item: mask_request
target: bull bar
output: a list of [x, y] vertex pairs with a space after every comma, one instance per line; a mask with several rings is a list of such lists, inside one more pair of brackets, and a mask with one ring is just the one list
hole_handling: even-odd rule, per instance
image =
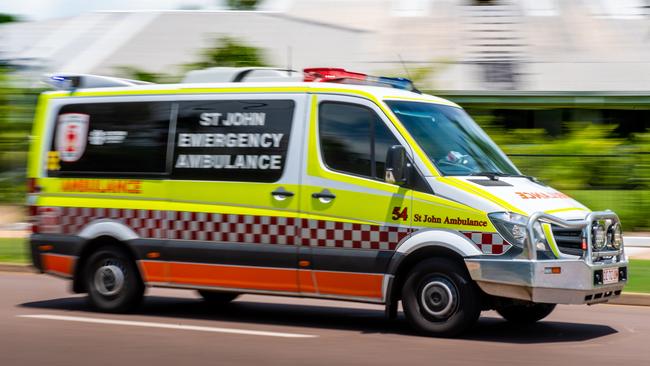
[[[485, 256], [467, 257], [465, 261], [471, 277], [483, 291], [490, 295], [517, 299], [539, 303], [568, 304], [589, 304], [607, 301], [615, 297], [619, 296], [627, 281], [627, 271], [628, 261], [622, 244], [620, 248], [613, 250], [594, 251], [592, 244], [592, 226], [594, 222], [609, 220], [610, 225], [620, 222], [617, 215], [610, 211], [590, 212], [585, 219], [577, 221], [569, 221], [541, 212], [536, 212], [529, 217], [526, 227], [528, 234], [522, 253], [514, 258], [498, 258]], [[588, 245], [582, 256], [570, 255], [561, 252], [550, 230], [551, 223], [563, 228], [581, 230]], [[546, 243], [553, 253], [554, 259], [539, 259], [535, 239], [535, 226], [537, 222], [548, 225], [545, 234]], [[597, 275], [611, 268], [618, 268], [619, 282], [607, 284], [596, 282]]]

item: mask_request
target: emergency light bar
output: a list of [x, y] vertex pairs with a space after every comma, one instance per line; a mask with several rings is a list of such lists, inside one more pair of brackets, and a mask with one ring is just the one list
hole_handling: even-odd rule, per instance
[[340, 68], [304, 68], [304, 82], [331, 82], [363, 85], [380, 86], [386, 86], [420, 93], [411, 80], [405, 78], [387, 77], [382, 77], [372, 76], [361, 73], [353, 72]]
[[[288, 69], [270, 68], [256, 68], [216, 67], [202, 70], [195, 70], [188, 73], [182, 83], [246, 82], [251, 81], [261, 82], [282, 81], [327, 82], [362, 85], [389, 87], [420, 93], [415, 87], [411, 80], [404, 78], [371, 76], [366, 74], [348, 71], [341, 68], [305, 68], [302, 74], [298, 71]], [[143, 81], [97, 75], [81, 74], [71, 74], [63, 73], [45, 75], [42, 81], [54, 88], [60, 90], [74, 90], [80, 88], [120, 87], [142, 85], [151, 83]]]

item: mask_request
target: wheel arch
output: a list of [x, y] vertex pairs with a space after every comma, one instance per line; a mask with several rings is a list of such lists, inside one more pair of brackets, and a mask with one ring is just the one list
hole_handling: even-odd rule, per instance
[[410, 237], [404, 242], [400, 244], [396, 250], [396, 254], [390, 264], [388, 273], [393, 276], [386, 298], [388, 304], [396, 304], [401, 297], [401, 290], [408, 274], [412, 268], [422, 261], [434, 257], [447, 258], [456, 262], [467, 270], [464, 258], [482, 254], [474, 243], [462, 234], [457, 231], [440, 229], [440, 230], [431, 229], [418, 232]]
[[138, 238], [138, 235], [131, 229], [120, 222], [113, 220], [98, 220], [83, 228], [79, 234], [85, 241], [79, 253], [74, 270], [72, 288], [73, 292], [78, 293], [82, 293], [86, 291], [83, 279], [83, 273], [88, 259], [97, 249], [107, 246], [118, 248], [128, 255], [130, 259], [134, 261], [138, 270], [138, 275], [141, 282], [143, 278], [140, 266], [136, 264], [138, 257], [134, 249], [127, 242]]

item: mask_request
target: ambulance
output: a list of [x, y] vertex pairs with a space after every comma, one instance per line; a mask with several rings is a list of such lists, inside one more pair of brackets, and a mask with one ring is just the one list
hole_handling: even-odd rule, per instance
[[52, 75], [47, 81], [59, 89], [41, 94], [36, 111], [28, 165], [29, 205], [34, 229], [30, 241], [33, 263], [40, 271], [70, 279], [74, 293], [87, 293], [90, 305], [103, 312], [127, 312], [140, 304], [147, 287], [193, 289], [211, 304], [224, 304], [245, 293], [343, 300], [382, 304], [389, 318], [396, 318], [400, 302], [407, 320], [418, 332], [435, 336], [455, 336], [471, 328], [483, 311], [494, 309], [508, 321], [528, 324], [548, 316], [557, 304], [596, 304], [618, 297], [627, 281], [627, 266], [620, 220], [613, 211], [595, 212], [532, 177], [523, 174], [461, 107], [449, 101], [419, 92], [408, 79], [376, 77], [334, 68], [313, 68], [298, 72], [278, 69], [222, 68], [192, 72], [182, 84], [158, 85], [94, 75]]

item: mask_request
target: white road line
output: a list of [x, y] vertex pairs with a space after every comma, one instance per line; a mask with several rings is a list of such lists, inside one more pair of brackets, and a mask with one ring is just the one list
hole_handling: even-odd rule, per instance
[[314, 338], [319, 336], [294, 333], [287, 333], [239, 329], [185, 325], [181, 325], [162, 323], [133, 321], [83, 317], [67, 316], [40, 314], [33, 315], [17, 315], [17, 317], [24, 318], [28, 318], [52, 320], [92, 323], [116, 325], [137, 326], [142, 327], [159, 328], [179, 330], [184, 330], [208, 332], [262, 336], [291, 338]]
[[650, 237], [644, 237], [628, 236], [624, 236], [624, 245], [627, 247], [650, 247]]

